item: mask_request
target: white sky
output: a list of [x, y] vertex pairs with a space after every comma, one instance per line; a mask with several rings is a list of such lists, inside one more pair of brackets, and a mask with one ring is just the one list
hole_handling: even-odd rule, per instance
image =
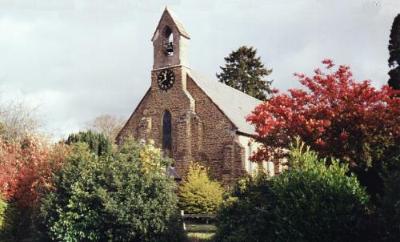
[[311, 73], [324, 57], [332, 58], [336, 64], [350, 65], [357, 80], [371, 79], [375, 86], [379, 87], [387, 82], [388, 39], [393, 19], [400, 11], [400, 0], [345, 0], [341, 1], [321, 0], [245, 0], [159, 1], [137, 0], [35, 0], [30, 1], [0, 0], [0, 100], [23, 100], [39, 108], [46, 130], [58, 138], [85, 127], [87, 121], [101, 114], [107, 113], [127, 118], [133, 110], [149, 86], [153, 52], [150, 39], [166, 4], [176, 14], [191, 36], [189, 55], [191, 67], [207, 76], [214, 77], [224, 63], [223, 58], [241, 45], [255, 46], [265, 65], [274, 70], [269, 79], [274, 79], [273, 86], [282, 90], [299, 86], [292, 74], [296, 72]]

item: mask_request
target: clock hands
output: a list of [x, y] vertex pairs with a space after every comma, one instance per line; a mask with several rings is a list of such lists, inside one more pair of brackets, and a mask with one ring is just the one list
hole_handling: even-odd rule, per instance
[[173, 72], [169, 70], [165, 70], [160, 73], [158, 77], [158, 82], [159, 86], [161, 89], [166, 91], [167, 89], [171, 88], [174, 82], [174, 76]]
[[161, 83], [163, 84], [161, 85], [166, 85], [167, 83], [165, 82], [168, 82], [167, 75], [167, 73], [165, 72], [162, 73], [163, 77]]

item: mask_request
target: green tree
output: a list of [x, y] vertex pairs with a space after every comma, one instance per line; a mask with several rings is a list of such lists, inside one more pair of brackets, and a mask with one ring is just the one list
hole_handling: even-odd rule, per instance
[[69, 145], [75, 143], [77, 143], [82, 142], [87, 144], [92, 152], [98, 155], [102, 155], [109, 154], [112, 150], [112, 143], [105, 135], [101, 133], [97, 133], [89, 130], [90, 131], [81, 132], [74, 134], [70, 134], [65, 143]]
[[388, 73], [390, 77], [388, 82], [389, 86], [390, 86], [395, 89], [400, 89], [400, 14], [398, 14], [395, 18], [393, 22], [390, 37], [388, 49], [389, 51], [389, 59], [388, 61], [389, 65], [392, 69]]
[[234, 191], [233, 196], [223, 207], [217, 217], [217, 222], [218, 229], [216, 237], [217, 241], [359, 241], [369, 236], [364, 222], [367, 215], [368, 196], [354, 175], [347, 175], [348, 169], [345, 165], [341, 165], [337, 160], [329, 160], [329, 166], [326, 159], [319, 159], [316, 153], [301, 145], [292, 148], [289, 159], [290, 170], [270, 179], [264, 175], [254, 178], [249, 178], [239, 183]]
[[[140, 157], [140, 151], [145, 147], [128, 140], [119, 150], [111, 154], [98, 156], [88, 150], [87, 145], [80, 143], [74, 145], [74, 150], [68, 161], [61, 171], [55, 175], [55, 190], [47, 195], [43, 201], [40, 217], [44, 223], [42, 230], [54, 241], [180, 241], [182, 237], [180, 231], [181, 226], [178, 222], [177, 199], [174, 192], [175, 186], [174, 182], [164, 174], [166, 169], [155, 172], [145, 172]], [[162, 161], [161, 152], [154, 162]]]
[[221, 204], [223, 200], [224, 189], [222, 188], [221, 184], [216, 181], [211, 181], [208, 175], [206, 168], [196, 163], [192, 163], [189, 167], [188, 173], [183, 183], [179, 188], [179, 202], [180, 208], [184, 210], [186, 213], [197, 214], [211, 214], [215, 213]]
[[256, 56], [256, 51], [253, 47], [241, 46], [238, 50], [231, 52], [228, 57], [224, 58], [226, 62], [224, 67], [220, 67], [222, 71], [216, 75], [220, 82], [224, 83], [249, 95], [262, 100], [266, 100], [269, 94], [273, 92], [270, 86], [272, 82], [264, 79], [264, 77], [269, 75], [272, 71], [272, 69], [267, 69], [261, 61], [261, 58]]

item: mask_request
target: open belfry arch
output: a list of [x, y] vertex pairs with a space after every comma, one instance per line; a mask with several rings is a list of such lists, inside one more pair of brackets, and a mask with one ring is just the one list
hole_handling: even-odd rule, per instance
[[[253, 172], [256, 165], [251, 163], [248, 158], [257, 147], [257, 143], [253, 142], [251, 137], [255, 134], [254, 127], [246, 122], [245, 118], [261, 101], [219, 82], [207, 80], [190, 69], [187, 59], [187, 50], [190, 37], [188, 33], [168, 8], [165, 8], [152, 38], [154, 52], [153, 67], [151, 71], [151, 82], [148, 90], [117, 137], [117, 143], [123, 142], [124, 137], [131, 136], [138, 140], [153, 140], [156, 146], [163, 149], [164, 154], [169, 156], [175, 160], [174, 168], [178, 176], [184, 177], [191, 161], [199, 162], [209, 168], [212, 176], [226, 184], [230, 184], [237, 178], [249, 172]], [[274, 174], [274, 167], [268, 163], [263, 164], [270, 173]]]

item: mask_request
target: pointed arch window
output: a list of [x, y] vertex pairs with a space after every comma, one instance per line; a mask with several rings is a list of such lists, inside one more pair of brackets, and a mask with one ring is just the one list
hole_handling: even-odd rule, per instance
[[162, 147], [164, 151], [168, 151], [169, 154], [171, 152], [172, 144], [172, 130], [171, 117], [171, 113], [167, 110], [166, 110], [163, 115], [162, 124]]
[[169, 26], [166, 26], [164, 30], [164, 39], [163, 43], [165, 51], [168, 56], [172, 56], [174, 54], [173, 45], [173, 39], [174, 39], [172, 30], [171, 29]]

